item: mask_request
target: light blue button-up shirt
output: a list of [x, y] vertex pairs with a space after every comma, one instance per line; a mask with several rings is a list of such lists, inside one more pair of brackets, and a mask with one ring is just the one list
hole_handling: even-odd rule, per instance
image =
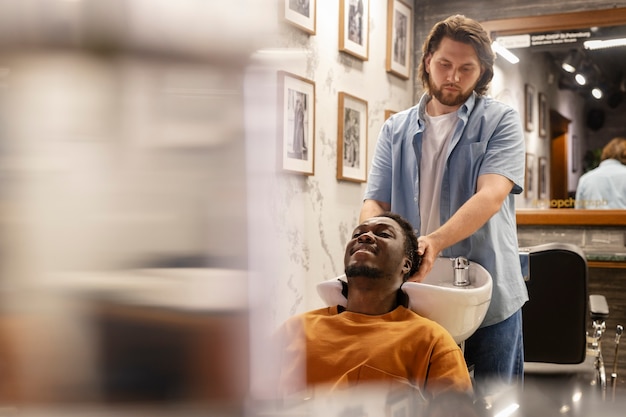
[[619, 161], [614, 159], [606, 159], [600, 163], [598, 167], [586, 173], [580, 177], [576, 193], [576, 208], [599, 209], [622, 209], [626, 208], [626, 166]]
[[[474, 93], [457, 111], [459, 120], [448, 148], [442, 183], [440, 206], [441, 224], [445, 223], [476, 191], [478, 176], [485, 174], [498, 174], [506, 177], [514, 183], [512, 191], [504, 201], [500, 210], [471, 236], [444, 250], [441, 256], [450, 257], [464, 256], [486, 268], [493, 278], [493, 290], [491, 303], [482, 326], [495, 324], [509, 317], [520, 308], [529, 297], [521, 274], [516, 227], [514, 195], [522, 192], [525, 164], [525, 149], [523, 133], [518, 113], [511, 107], [487, 97], [481, 97]], [[429, 173], [420, 173], [419, 169], [423, 136], [425, 107], [430, 97], [424, 95], [416, 106], [393, 115], [383, 126], [377, 142], [364, 198], [389, 203], [392, 211], [401, 215], [411, 222], [416, 231], [420, 231], [420, 212], [419, 208], [420, 174], [427, 180]]]

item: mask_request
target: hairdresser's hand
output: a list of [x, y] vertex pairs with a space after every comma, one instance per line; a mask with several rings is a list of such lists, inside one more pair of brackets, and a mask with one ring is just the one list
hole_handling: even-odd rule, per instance
[[417, 272], [408, 279], [408, 281], [417, 282], [422, 282], [431, 270], [437, 257], [441, 250], [437, 247], [436, 240], [428, 235], [426, 236], [422, 236], [418, 238], [418, 247], [417, 254], [422, 258], [420, 266]]

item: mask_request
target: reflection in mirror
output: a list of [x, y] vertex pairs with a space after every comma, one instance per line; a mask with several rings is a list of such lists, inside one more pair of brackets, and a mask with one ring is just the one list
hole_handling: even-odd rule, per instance
[[[626, 136], [622, 115], [626, 110], [626, 46], [614, 46], [610, 48], [593, 49], [588, 42], [626, 38], [626, 8], [609, 9], [496, 20], [481, 22], [492, 38], [519, 58], [519, 63], [512, 64], [499, 56], [496, 62], [497, 71], [491, 88], [494, 96], [517, 107], [524, 122], [528, 157], [535, 162], [528, 173], [533, 179], [532, 189], [517, 199], [517, 208], [573, 208], [578, 180], [582, 174], [598, 165], [600, 152], [603, 146], [616, 136]], [[547, 172], [542, 172], [539, 162], [543, 157], [547, 163]], [[526, 86], [530, 86], [535, 96], [528, 97]], [[562, 68], [564, 63], [570, 63], [569, 69]]]

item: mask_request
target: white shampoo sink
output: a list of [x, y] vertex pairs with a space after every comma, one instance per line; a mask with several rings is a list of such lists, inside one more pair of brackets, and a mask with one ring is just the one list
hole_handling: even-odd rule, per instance
[[461, 343], [474, 333], [484, 319], [491, 300], [492, 288], [492, 278], [488, 271], [480, 265], [470, 261], [468, 272], [469, 274], [470, 286], [454, 286], [454, 270], [451, 258], [437, 258], [431, 271], [421, 283], [411, 282], [406, 282], [402, 288], [409, 296], [409, 308], [421, 315], [439, 323], [451, 334], [457, 343]]
[[[402, 289], [409, 295], [409, 308], [422, 316], [437, 322], [447, 330], [458, 344], [464, 341], [475, 332], [484, 319], [491, 300], [492, 288], [492, 277], [485, 268], [478, 264], [470, 261], [468, 271], [470, 284], [466, 286], [454, 286], [454, 272], [453, 263], [451, 258], [437, 258], [431, 271], [422, 283], [410, 282], [403, 283]], [[341, 293], [341, 284], [339, 280], [346, 280], [345, 275], [321, 283], [317, 285], [318, 294], [327, 305], [341, 305], [345, 306], [346, 300]]]

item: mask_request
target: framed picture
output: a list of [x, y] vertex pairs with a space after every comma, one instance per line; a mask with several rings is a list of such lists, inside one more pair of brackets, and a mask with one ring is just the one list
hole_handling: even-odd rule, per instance
[[386, 121], [388, 118], [397, 113], [396, 111], [388, 109], [385, 109], [384, 112], [384, 120]]
[[411, 66], [412, 22], [412, 7], [401, 0], [388, 0], [387, 21], [387, 45], [386, 68], [387, 72], [391, 73], [403, 79], [409, 79]]
[[547, 169], [547, 157], [539, 157], [539, 170], [538, 174], [539, 176], [538, 180], [539, 180], [538, 190], [540, 199], [546, 199], [548, 191], [547, 174], [548, 176]]
[[284, 10], [283, 17], [287, 22], [312, 35], [316, 34], [316, 0], [284, 0]]
[[534, 184], [535, 178], [535, 154], [526, 153], [525, 166], [524, 196], [526, 198], [535, 198], [535, 188]]
[[369, 0], [340, 0], [339, 21], [339, 50], [362, 60], [368, 60], [369, 34]]
[[525, 127], [526, 131], [533, 131], [534, 127], [534, 107], [535, 91], [534, 86], [530, 84], [525, 84], [525, 109], [524, 113]]
[[539, 116], [538, 114], [539, 136], [544, 139], [547, 135], [549, 119], [549, 110], [547, 102], [547, 98], [544, 93], [540, 92], [538, 95], [538, 110]]
[[281, 142], [281, 153], [282, 169], [288, 171], [310, 175], [314, 175], [314, 154], [315, 142], [314, 138], [315, 116], [314, 106], [315, 102], [315, 85], [313, 81], [304, 78], [284, 71], [278, 71], [278, 84], [279, 88], [278, 95], [279, 135]]
[[358, 182], [366, 182], [367, 146], [367, 102], [344, 92], [340, 92], [338, 97], [338, 129], [337, 152], [337, 179]]

